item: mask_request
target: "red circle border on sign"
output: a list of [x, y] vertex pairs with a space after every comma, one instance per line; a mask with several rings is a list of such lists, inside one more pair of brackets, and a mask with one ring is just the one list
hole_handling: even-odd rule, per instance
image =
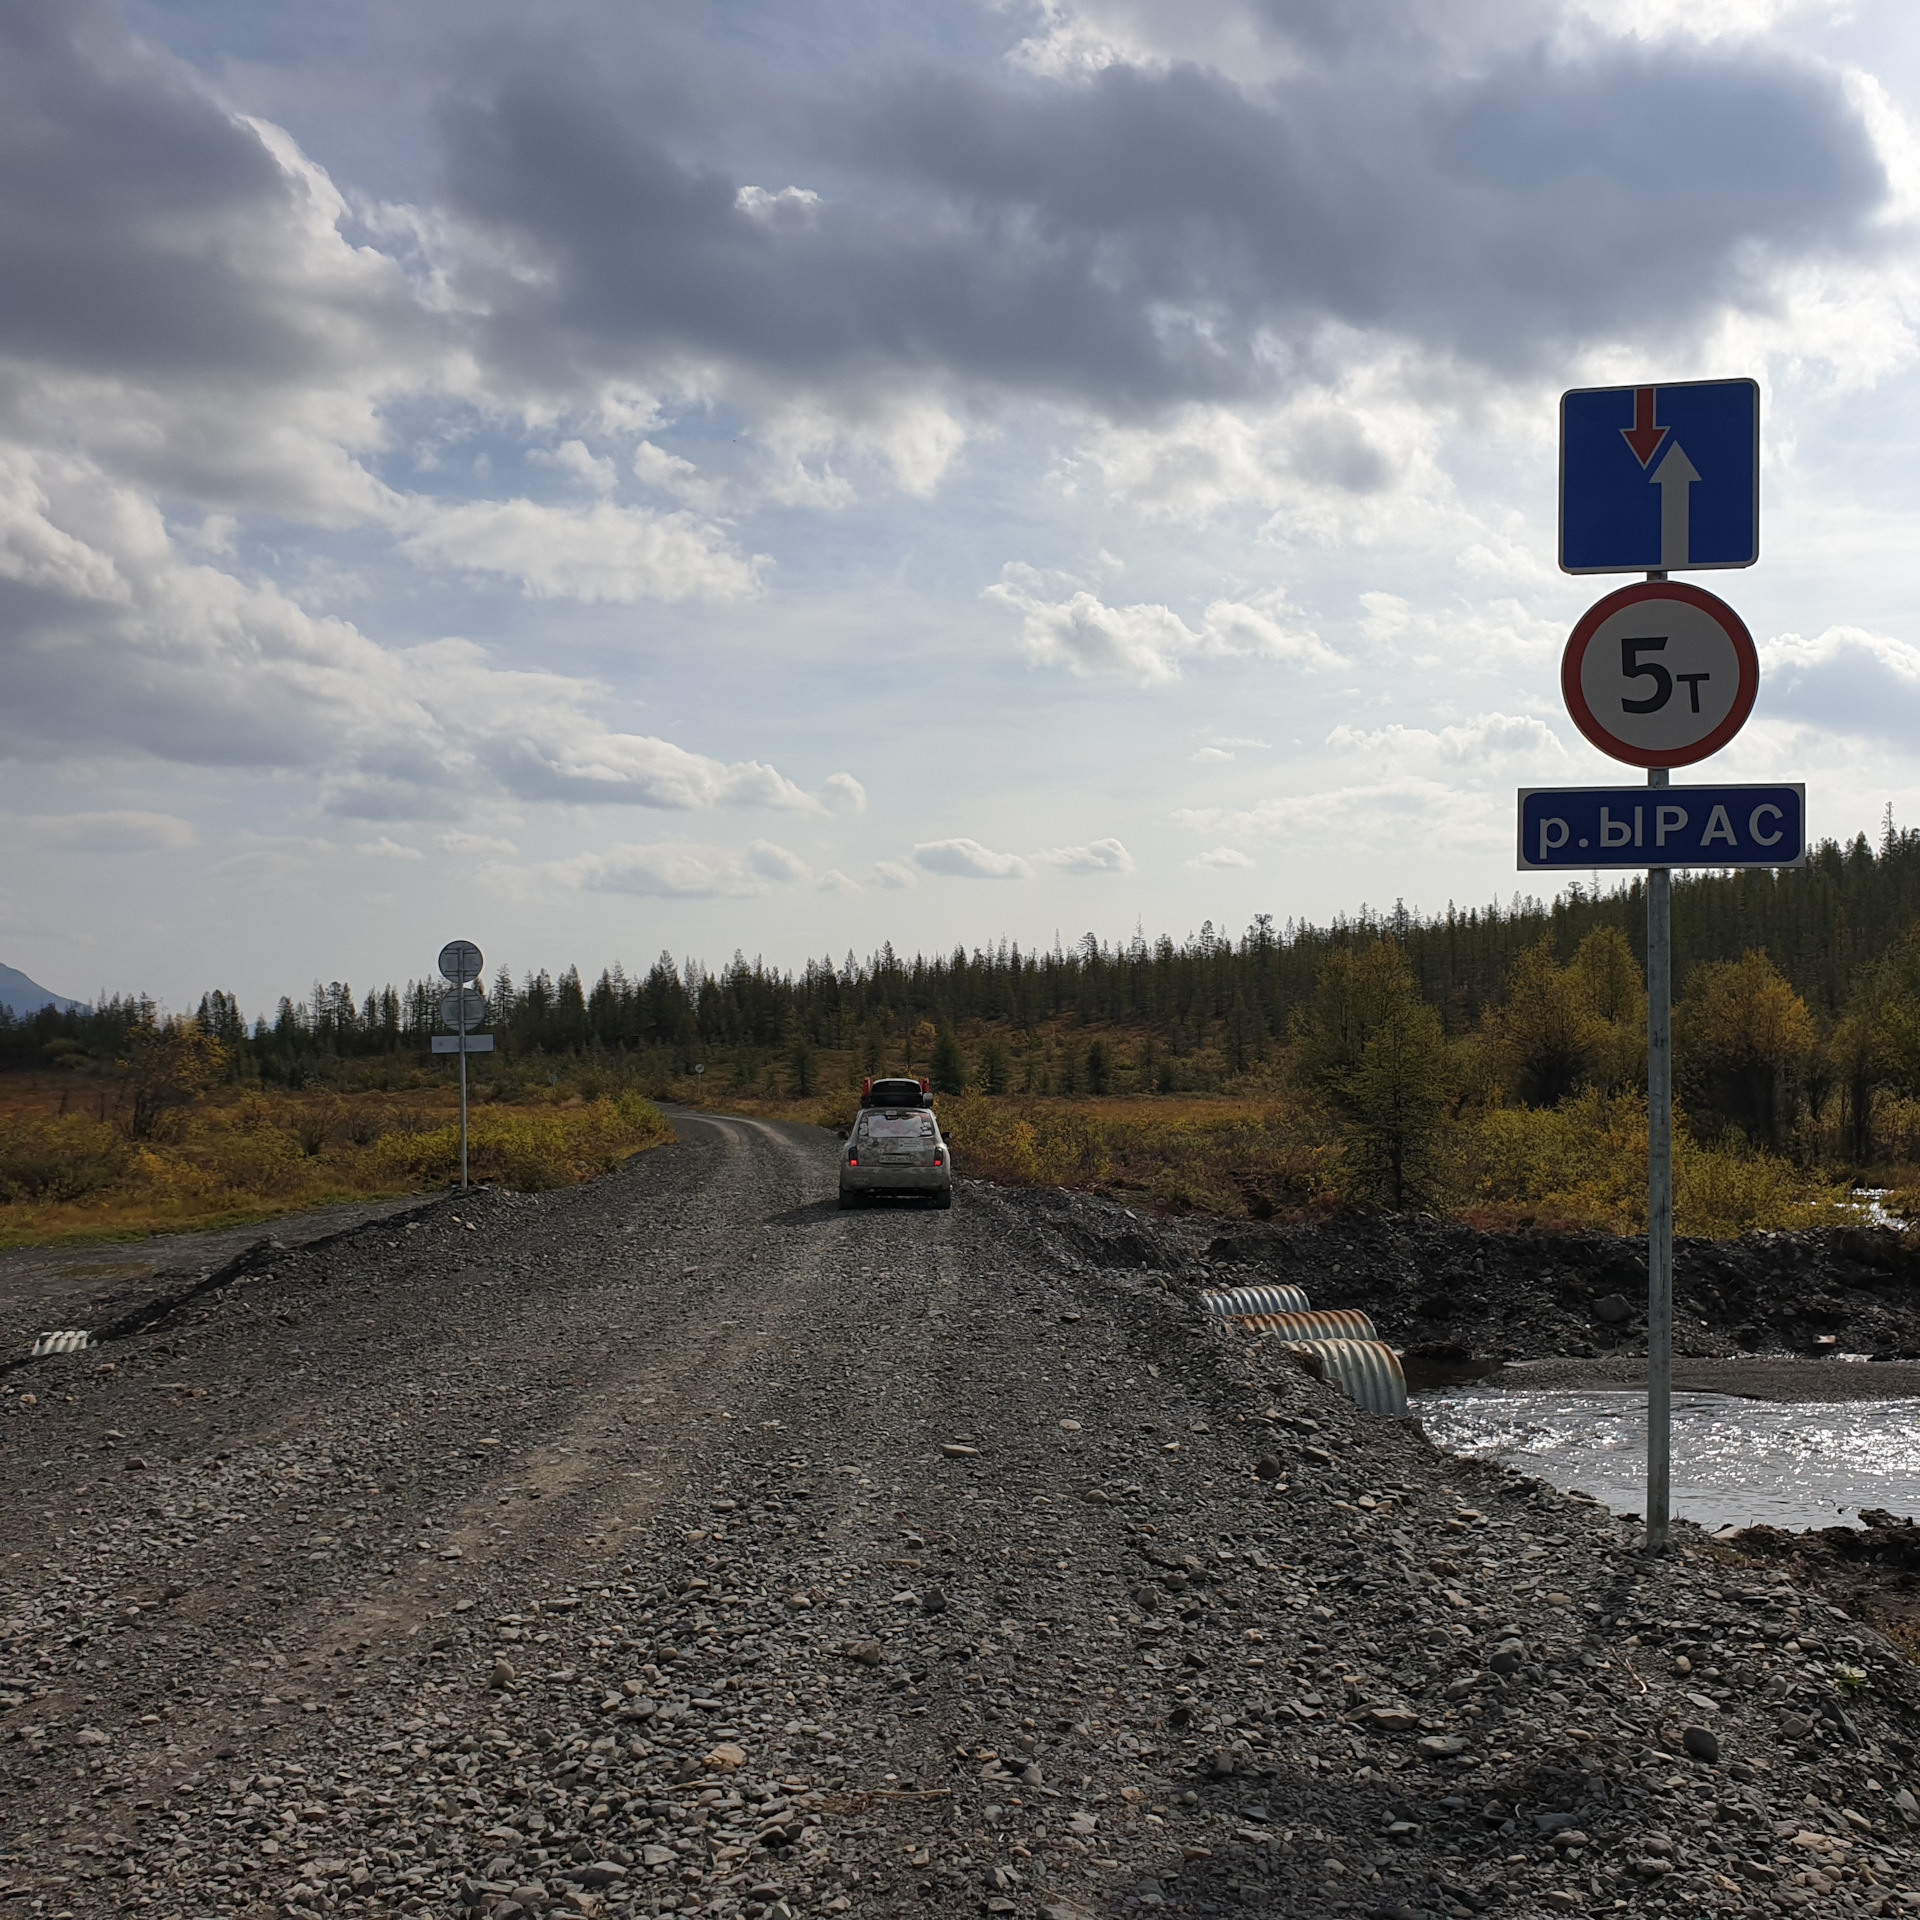
[[[1749, 718], [1757, 698], [1759, 675], [1758, 653], [1748, 628], [1734, 609], [1717, 596], [1682, 581], [1646, 581], [1616, 590], [1591, 606], [1576, 625], [1563, 652], [1561, 680], [1564, 703], [1577, 728], [1590, 743], [1612, 758], [1644, 768], [1669, 768], [1693, 764], [1717, 752], [1737, 734]], [[1721, 723], [1694, 745], [1676, 749], [1636, 748], [1610, 734], [1589, 708], [1581, 683], [1581, 670], [1586, 649], [1598, 627], [1615, 612], [1643, 601], [1661, 598], [1689, 603], [1719, 624], [1733, 642], [1739, 665], [1739, 683], [1733, 705]]]

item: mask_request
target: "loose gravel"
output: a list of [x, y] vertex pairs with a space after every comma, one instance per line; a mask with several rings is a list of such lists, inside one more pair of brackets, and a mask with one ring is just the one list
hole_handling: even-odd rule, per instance
[[1421, 1914], [1919, 1909], [1913, 1675], [1883, 1640], [1773, 1571], [1743, 1566], [1690, 1530], [1657, 1562], [1596, 1505], [1431, 1449], [1415, 1426], [1366, 1417], [1267, 1343], [1206, 1322], [1194, 1299], [1220, 1273], [1186, 1228], [1147, 1224], [1099, 1200], [963, 1188], [953, 1213], [834, 1211], [830, 1138], [760, 1122], [685, 1118], [679, 1143], [569, 1194], [460, 1196], [304, 1249], [259, 1245], [145, 1331], [10, 1371], [0, 1388], [0, 1913], [83, 1916], [820, 1914]]

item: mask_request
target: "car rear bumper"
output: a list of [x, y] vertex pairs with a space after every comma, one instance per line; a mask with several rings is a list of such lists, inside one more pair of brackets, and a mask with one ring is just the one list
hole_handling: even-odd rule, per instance
[[947, 1166], [863, 1167], [856, 1168], [842, 1166], [839, 1181], [841, 1193], [871, 1194], [895, 1192], [908, 1193], [936, 1193], [950, 1190], [952, 1181], [951, 1168]]

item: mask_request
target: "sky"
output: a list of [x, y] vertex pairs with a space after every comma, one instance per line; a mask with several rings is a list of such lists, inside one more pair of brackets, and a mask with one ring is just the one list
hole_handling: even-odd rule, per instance
[[319, 977], [367, 987], [427, 974], [444, 939], [477, 940], [491, 969], [828, 956], [1157, 935], [1512, 897], [1516, 788], [1639, 780], [1586, 745], [1560, 705], [1558, 659], [1574, 620], [1611, 584], [1556, 567], [1557, 396], [1575, 386], [1751, 376], [1762, 389], [1761, 560], [1749, 571], [1694, 576], [1739, 609], [1763, 658], [1754, 718], [1699, 777], [1805, 781], [1816, 836], [1920, 820], [1920, 636], [1912, 528], [1920, 494], [1920, 11], [1899, 0], [704, 0], [309, 0], [0, 0], [0, 958], [62, 994], [144, 990], [177, 1007], [220, 985], [253, 1011]]

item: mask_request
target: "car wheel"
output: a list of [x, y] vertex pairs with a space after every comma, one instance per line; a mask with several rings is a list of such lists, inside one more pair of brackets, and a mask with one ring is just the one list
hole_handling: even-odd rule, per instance
[[935, 1208], [943, 1210], [950, 1210], [953, 1204], [953, 1196], [950, 1188], [933, 1195], [932, 1204]]
[[862, 1205], [863, 1196], [843, 1190], [839, 1193], [838, 1200], [839, 1210], [844, 1211], [856, 1210]]

